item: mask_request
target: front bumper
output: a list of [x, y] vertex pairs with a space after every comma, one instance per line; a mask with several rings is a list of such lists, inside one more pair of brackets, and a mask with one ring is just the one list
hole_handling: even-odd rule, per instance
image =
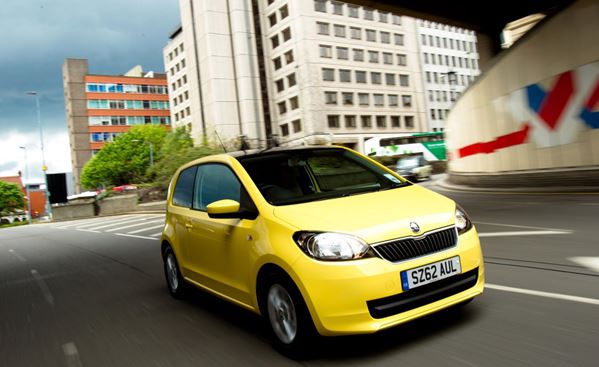
[[[434, 312], [477, 296], [483, 292], [484, 284], [484, 265], [479, 241], [476, 229], [472, 229], [459, 237], [458, 244], [453, 248], [425, 256], [398, 263], [394, 263], [378, 258], [370, 258], [361, 260], [342, 262], [322, 262], [303, 256], [293, 265], [296, 272], [302, 274], [301, 283], [296, 279], [309, 308], [316, 327], [322, 335], [336, 335], [362, 333], [372, 333]], [[428, 285], [403, 292], [400, 277], [402, 271], [439, 261], [454, 256], [460, 256], [462, 273]]]

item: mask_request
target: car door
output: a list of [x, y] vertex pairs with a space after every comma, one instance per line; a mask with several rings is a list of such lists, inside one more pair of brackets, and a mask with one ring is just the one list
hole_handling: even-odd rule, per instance
[[193, 264], [193, 278], [200, 284], [218, 293], [234, 299], [248, 305], [251, 303], [249, 288], [251, 255], [254, 239], [256, 235], [254, 228], [255, 220], [234, 218], [230, 219], [215, 219], [209, 217], [206, 208], [209, 204], [222, 199], [230, 199], [240, 202], [250, 199], [241, 194], [245, 192], [241, 183], [229, 166], [211, 163], [198, 166], [195, 182], [194, 199], [190, 219], [188, 248], [190, 256], [190, 260]]
[[167, 213], [166, 224], [172, 226], [173, 237], [171, 238], [176, 252], [183, 276], [189, 277], [189, 253], [186, 244], [189, 240], [189, 218], [192, 212], [193, 195], [197, 166], [192, 166], [180, 172], [176, 182], [172, 198]]

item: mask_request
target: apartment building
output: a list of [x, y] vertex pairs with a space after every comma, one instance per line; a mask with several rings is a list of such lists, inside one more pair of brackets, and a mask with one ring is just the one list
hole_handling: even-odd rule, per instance
[[160, 125], [170, 128], [170, 115], [166, 74], [144, 73], [140, 66], [135, 67], [123, 75], [97, 75], [88, 73], [88, 61], [84, 59], [66, 59], [62, 67], [65, 98], [65, 105], [70, 143], [72, 169], [75, 189], [77, 193], [81, 192], [80, 175], [85, 163], [108, 142], [112, 142], [115, 137], [136, 125], [151, 124]]
[[[180, 0], [182, 27], [172, 34], [164, 52], [171, 102], [182, 103], [182, 109], [189, 107], [189, 112], [173, 116], [173, 121], [189, 126], [195, 138], [216, 131], [224, 141], [243, 135], [256, 145], [265, 146], [268, 137], [274, 137], [279, 144], [295, 145], [331, 142], [362, 150], [364, 139], [408, 132], [430, 131], [423, 65], [418, 22], [413, 18], [338, 1], [324, 0], [293, 1], [289, 0], [233, 0], [218, 2], [206, 0]], [[186, 104], [185, 87], [173, 86], [183, 75], [187, 75], [190, 101]], [[186, 59], [185, 68], [176, 66]], [[180, 54], [184, 45], [185, 55]]]
[[169, 37], [169, 41], [163, 50], [165, 70], [168, 77], [168, 93], [170, 100], [171, 123], [175, 127], [184, 127], [190, 132], [192, 128], [191, 123], [191, 112], [190, 85], [188, 77], [184, 43], [182, 29], [180, 25]]

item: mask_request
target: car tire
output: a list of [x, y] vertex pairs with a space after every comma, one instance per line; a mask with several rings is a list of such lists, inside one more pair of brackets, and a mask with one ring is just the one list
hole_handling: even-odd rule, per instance
[[283, 354], [291, 358], [298, 359], [307, 356], [310, 350], [310, 346], [318, 336], [308, 309], [304, 300], [300, 292], [291, 279], [286, 276], [276, 275], [270, 281], [266, 288], [263, 303], [264, 307], [263, 314], [269, 329], [274, 346], [278, 350]]
[[183, 297], [188, 290], [188, 286], [186, 282], [183, 278], [181, 274], [177, 259], [171, 247], [167, 246], [164, 251], [163, 256], [165, 278], [168, 290], [171, 295], [175, 298], [179, 299]]

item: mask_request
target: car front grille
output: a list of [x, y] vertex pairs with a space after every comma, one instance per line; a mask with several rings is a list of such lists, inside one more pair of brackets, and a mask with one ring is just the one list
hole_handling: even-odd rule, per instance
[[392, 262], [397, 262], [419, 257], [441, 251], [453, 247], [457, 244], [457, 233], [455, 227], [452, 227], [440, 230], [429, 232], [420, 237], [413, 237], [403, 238], [373, 245], [372, 246], [376, 253], [381, 257]]
[[376, 319], [384, 318], [420, 307], [454, 295], [471, 288], [476, 285], [478, 278], [478, 267], [465, 273], [449, 277], [433, 283], [409, 290], [399, 294], [375, 300], [367, 301], [367, 305], [371, 316]]

